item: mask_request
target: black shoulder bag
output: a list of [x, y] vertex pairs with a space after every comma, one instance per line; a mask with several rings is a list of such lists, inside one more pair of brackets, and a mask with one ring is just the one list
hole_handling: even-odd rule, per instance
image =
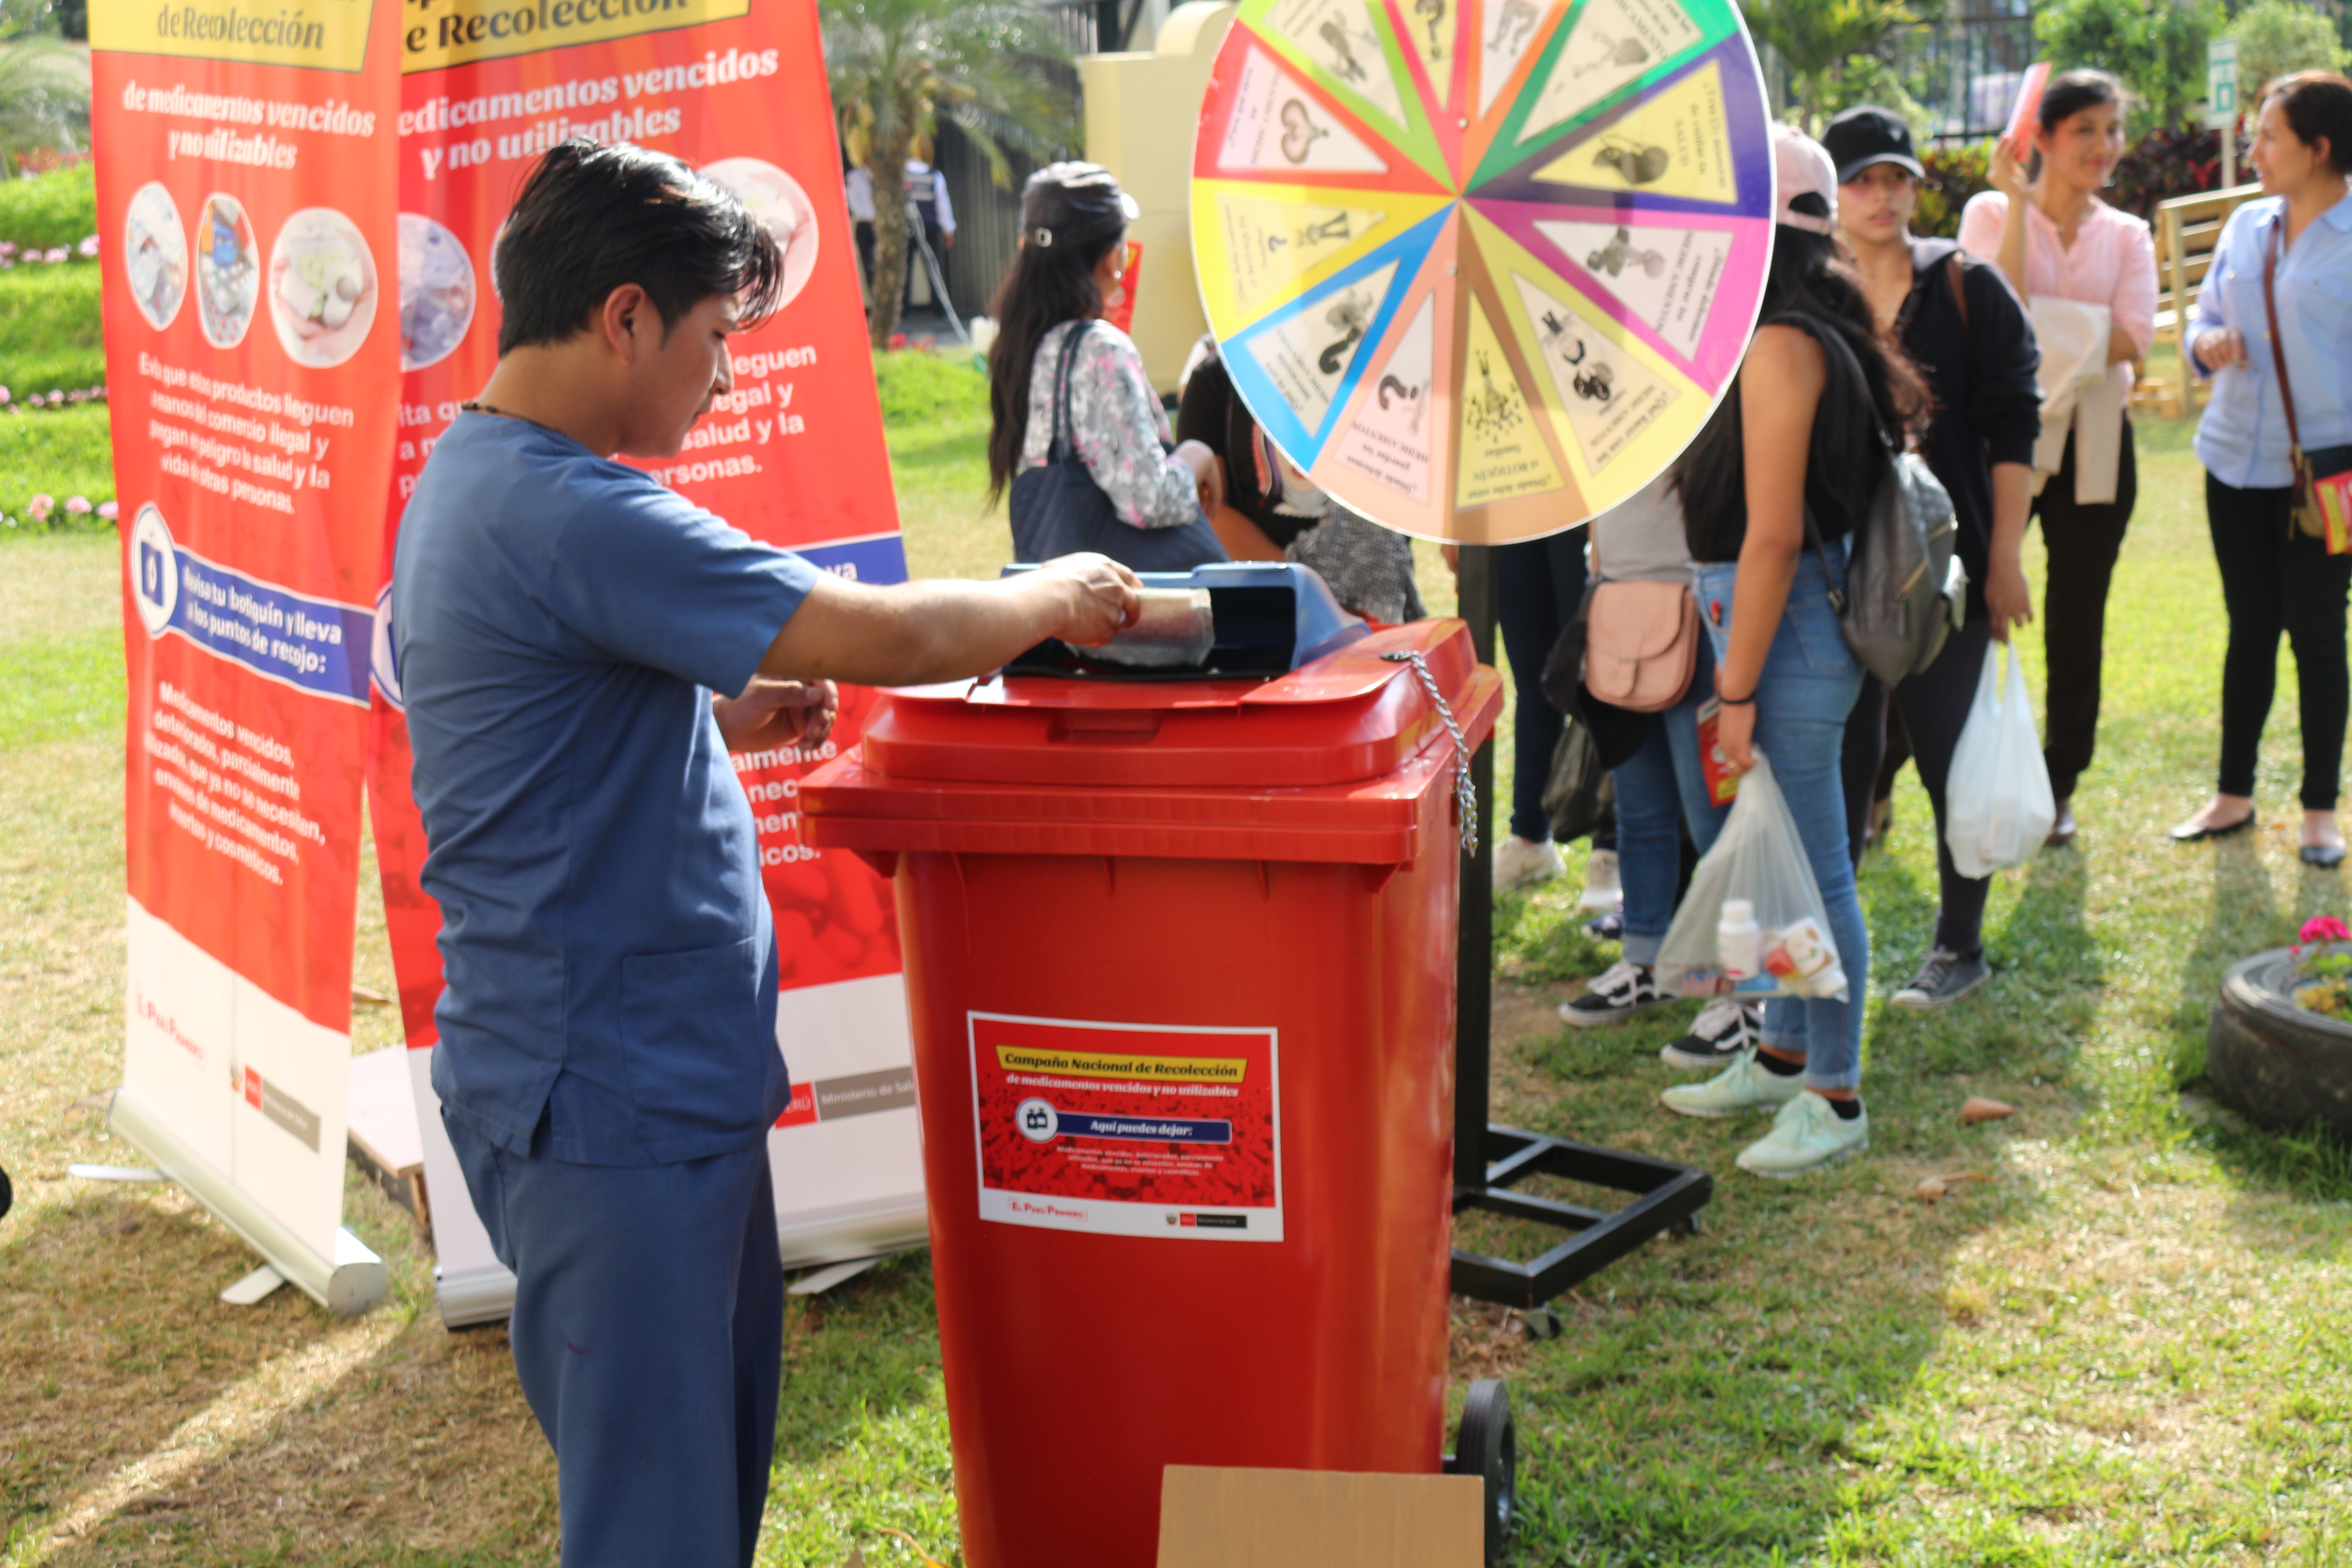
[[1068, 378], [1076, 349], [1094, 323], [1080, 320], [1067, 332], [1057, 357], [1052, 401], [1054, 426], [1046, 463], [1017, 474], [1010, 489], [1008, 510], [1016, 561], [1034, 563], [1077, 552], [1097, 552], [1139, 571], [1185, 572], [1195, 566], [1230, 558], [1206, 519], [1196, 511], [1192, 521], [1171, 528], [1144, 529], [1127, 524], [1076, 450], [1069, 433]]

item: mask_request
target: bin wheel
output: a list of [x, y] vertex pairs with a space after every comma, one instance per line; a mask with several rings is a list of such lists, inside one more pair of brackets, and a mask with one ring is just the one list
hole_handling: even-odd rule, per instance
[[13, 1190], [5, 1170], [0, 1168], [0, 1216], [5, 1216], [12, 1205], [13, 1200]]
[[1449, 1467], [1452, 1473], [1477, 1476], [1484, 1479], [1486, 1502], [1484, 1557], [1490, 1568], [1500, 1563], [1515, 1517], [1517, 1454], [1516, 1431], [1505, 1382], [1483, 1378], [1473, 1384], [1465, 1400]]

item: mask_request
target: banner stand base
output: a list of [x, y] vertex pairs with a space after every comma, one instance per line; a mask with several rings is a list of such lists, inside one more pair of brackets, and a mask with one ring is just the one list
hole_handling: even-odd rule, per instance
[[119, 1089], [111, 1098], [107, 1118], [108, 1127], [126, 1139], [163, 1173], [190, 1194], [286, 1279], [332, 1312], [354, 1315], [382, 1301], [388, 1291], [388, 1271], [383, 1261], [347, 1228], [338, 1230], [333, 1258], [322, 1258], [184, 1144], [172, 1131]]
[[517, 1287], [515, 1276], [503, 1267], [494, 1265], [453, 1274], [440, 1268], [436, 1270], [436, 1298], [446, 1331], [452, 1331], [504, 1322], [510, 1315]]
[[[886, 1256], [929, 1245], [928, 1216], [921, 1196], [869, 1205], [854, 1205], [780, 1227], [779, 1248], [786, 1270], [856, 1262], [857, 1272]], [[446, 1330], [453, 1331], [504, 1321], [510, 1314], [516, 1289], [515, 1276], [496, 1264], [453, 1273], [444, 1268], [436, 1271], [437, 1302]]]

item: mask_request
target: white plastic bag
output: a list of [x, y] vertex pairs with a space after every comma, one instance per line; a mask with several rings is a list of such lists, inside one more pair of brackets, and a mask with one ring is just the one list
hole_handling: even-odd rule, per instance
[[2055, 818], [2054, 799], [2019, 658], [2011, 647], [2005, 687], [1999, 674], [2000, 643], [1987, 647], [1977, 694], [1955, 749], [1947, 786], [1946, 838], [1957, 869], [1965, 877], [1979, 878], [2027, 862], [2043, 844]]
[[[1690, 996], [1736, 993], [1745, 998], [1790, 994], [1847, 1000], [1848, 986], [1809, 857], [1767, 759], [1759, 751], [1753, 769], [1739, 779], [1738, 791], [1719, 837], [1695, 870], [1684, 900], [1662, 943], [1655, 973], [1660, 985]], [[1726, 900], [1747, 900], [1762, 931], [1764, 973], [1736, 985], [1725, 976], [1717, 933]]]

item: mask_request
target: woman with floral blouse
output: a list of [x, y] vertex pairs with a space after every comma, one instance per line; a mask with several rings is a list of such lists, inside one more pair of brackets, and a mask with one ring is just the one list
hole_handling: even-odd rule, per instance
[[[1020, 247], [995, 304], [999, 332], [989, 352], [992, 428], [989, 445], [992, 501], [1011, 488], [1015, 540], [1035, 521], [1023, 515], [1032, 501], [1016, 480], [1050, 462], [1076, 460], [1134, 538], [1113, 527], [1084, 543], [1142, 569], [1164, 569], [1226, 557], [1207, 521], [1223, 497], [1214, 457], [1201, 441], [1174, 442], [1166, 412], [1150, 384], [1139, 353], [1127, 334], [1099, 317], [1122, 286], [1126, 226], [1139, 210], [1108, 171], [1089, 163], [1062, 162], [1039, 171], [1026, 184]], [[1068, 444], [1058, 460], [1054, 450], [1057, 427]]]

